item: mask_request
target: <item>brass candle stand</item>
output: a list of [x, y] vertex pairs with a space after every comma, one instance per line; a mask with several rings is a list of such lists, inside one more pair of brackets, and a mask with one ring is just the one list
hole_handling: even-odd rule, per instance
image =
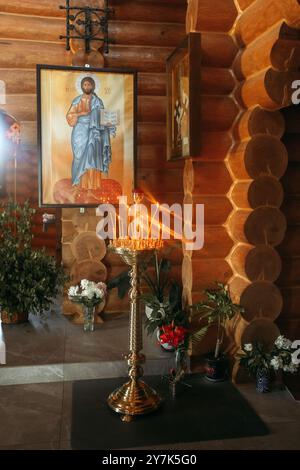
[[125, 263], [130, 266], [131, 288], [129, 293], [130, 303], [129, 347], [130, 351], [126, 357], [129, 367], [129, 376], [130, 380], [123, 385], [118, 389], [112, 392], [108, 398], [108, 405], [116, 412], [123, 415], [122, 420], [129, 423], [135, 416], [142, 415], [154, 411], [161, 405], [162, 401], [161, 397], [140, 378], [144, 375], [142, 365], [145, 361], [145, 356], [140, 352], [143, 348], [142, 325], [142, 320], [139, 305], [139, 266], [140, 262], [149, 259], [156, 249], [155, 244], [159, 245], [158, 241], [147, 240], [142, 244], [138, 246], [129, 243], [126, 248], [126, 241], [121, 243], [124, 246], [117, 246], [118, 242], [109, 246], [109, 249], [121, 256]]

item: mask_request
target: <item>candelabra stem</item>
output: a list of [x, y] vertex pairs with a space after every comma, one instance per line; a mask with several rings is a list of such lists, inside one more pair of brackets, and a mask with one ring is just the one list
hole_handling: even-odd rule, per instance
[[141, 352], [143, 347], [142, 334], [142, 322], [139, 305], [139, 273], [138, 262], [144, 252], [133, 251], [131, 252], [127, 250], [117, 249], [116, 251], [121, 255], [123, 259], [130, 267], [131, 288], [129, 293], [130, 303], [129, 347], [130, 351], [126, 358], [129, 366], [129, 378], [131, 379], [108, 396], [108, 405], [115, 411], [123, 415], [122, 420], [128, 422], [135, 416], [152, 412], [158, 408], [162, 401], [159, 395], [140, 378], [144, 375], [142, 365], [145, 361], [145, 357]]

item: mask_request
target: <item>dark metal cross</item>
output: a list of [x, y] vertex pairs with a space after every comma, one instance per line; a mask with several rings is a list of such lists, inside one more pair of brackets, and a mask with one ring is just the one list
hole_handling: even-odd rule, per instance
[[[87, 6], [70, 6], [70, 0], [66, 0], [66, 6], [61, 6], [58, 8], [66, 10], [66, 36], [60, 36], [60, 39], [66, 39], [66, 50], [70, 50], [70, 39], [80, 39], [85, 41], [85, 48], [86, 52], [90, 52], [90, 41], [100, 41], [104, 43], [104, 53], [109, 53], [109, 48], [108, 23], [110, 16], [114, 11], [113, 9], [109, 8], [108, 0], [105, 0], [105, 8], [95, 8]], [[100, 33], [103, 37], [97, 37]]]

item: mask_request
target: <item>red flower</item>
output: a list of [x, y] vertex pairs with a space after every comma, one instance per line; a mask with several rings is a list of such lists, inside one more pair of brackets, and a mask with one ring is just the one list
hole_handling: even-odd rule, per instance
[[167, 343], [172, 346], [176, 348], [181, 344], [184, 342], [187, 331], [184, 327], [180, 326], [176, 326], [173, 324], [169, 325], [164, 325], [161, 330], [162, 330], [161, 334], [160, 335], [160, 342], [163, 343]]

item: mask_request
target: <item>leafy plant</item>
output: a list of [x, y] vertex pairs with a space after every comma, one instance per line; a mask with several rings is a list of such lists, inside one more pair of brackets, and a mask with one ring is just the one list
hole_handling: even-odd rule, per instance
[[221, 345], [223, 344], [226, 322], [234, 317], [238, 313], [243, 312], [243, 307], [232, 302], [228, 286], [224, 285], [223, 283], [217, 282], [217, 289], [206, 289], [204, 292], [208, 300], [199, 303], [194, 306], [198, 312], [205, 312], [201, 316], [201, 320], [207, 320], [207, 327], [202, 327], [205, 329], [199, 331], [200, 335], [205, 334], [208, 328], [213, 325], [217, 325], [217, 333], [216, 344], [214, 354], [215, 359], [219, 359]]
[[157, 299], [153, 298], [152, 302], [147, 305], [152, 309], [150, 316], [146, 318], [145, 322], [145, 326], [149, 335], [154, 333], [157, 328], [161, 330], [163, 326], [167, 326], [172, 324], [181, 327], [188, 328], [189, 324], [188, 316], [182, 308], [175, 309], [168, 299], [164, 303], [160, 303]]
[[117, 288], [118, 292], [118, 298], [123, 299], [130, 288], [130, 280], [129, 271], [125, 270], [118, 275], [112, 279], [108, 281], [107, 286], [108, 291], [114, 289], [112, 288]]
[[237, 355], [240, 359], [240, 365], [246, 368], [251, 375], [256, 376], [257, 372], [259, 371], [268, 373], [271, 367], [270, 365], [271, 361], [271, 354], [267, 351], [262, 343], [258, 342], [254, 342], [253, 344], [246, 344], [243, 349], [243, 354]]
[[61, 267], [57, 267], [54, 259], [46, 254], [44, 250], [33, 250], [31, 245], [32, 243], [31, 220], [35, 210], [30, 207], [28, 201], [22, 206], [17, 203], [11, 201], [1, 205], [0, 220], [0, 257], [1, 261], [0, 270], [0, 306], [11, 316], [15, 313], [33, 313], [38, 314], [49, 307], [53, 299], [58, 293], [63, 285], [66, 278]]
[[255, 376], [258, 371], [268, 373], [271, 371], [277, 371], [281, 369], [285, 372], [293, 373], [297, 372], [299, 365], [294, 361], [293, 356], [292, 342], [283, 336], [279, 336], [271, 347], [268, 347], [261, 342], [256, 341], [252, 343], [244, 344], [242, 349], [242, 353], [237, 355], [240, 361], [240, 365], [246, 368], [251, 375]]
[[[171, 286], [173, 284], [170, 279], [169, 275], [171, 268], [171, 262], [164, 258], [159, 259], [156, 251], [154, 255], [150, 260], [149, 263], [143, 263], [140, 268], [141, 273], [141, 277], [149, 288], [152, 296], [156, 298], [158, 302], [163, 303], [167, 294], [168, 290]], [[148, 273], [150, 267], [154, 267], [154, 276], [152, 276]], [[147, 300], [146, 295], [143, 299]]]
[[147, 316], [145, 323], [148, 334], [152, 334], [157, 328], [161, 329], [163, 326], [173, 324], [176, 326], [188, 327], [188, 318], [185, 311], [182, 310], [182, 287], [174, 280], [170, 277], [171, 263], [168, 259], [164, 258], [159, 259], [157, 251], [147, 263], [143, 263], [140, 268], [141, 278], [148, 290], [142, 297], [145, 304], [150, 310], [151, 314]]

